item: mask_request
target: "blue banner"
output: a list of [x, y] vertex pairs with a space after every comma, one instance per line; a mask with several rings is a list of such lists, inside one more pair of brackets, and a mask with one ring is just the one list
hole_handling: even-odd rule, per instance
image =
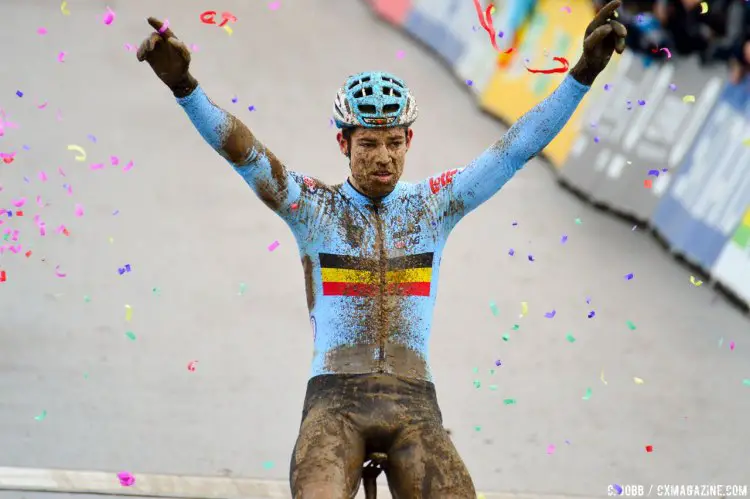
[[750, 200], [750, 147], [742, 143], [750, 136], [750, 93], [745, 85], [728, 85], [707, 119], [691, 150], [673, 178], [671, 187], [657, 208], [652, 219], [653, 224], [674, 250], [705, 269], [710, 270], [725, 244], [736, 228]]

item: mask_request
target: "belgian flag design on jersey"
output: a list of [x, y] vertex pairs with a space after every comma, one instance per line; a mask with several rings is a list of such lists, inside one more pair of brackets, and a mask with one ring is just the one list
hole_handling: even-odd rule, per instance
[[[378, 294], [380, 289], [380, 276], [377, 270], [378, 265], [375, 260], [358, 257], [320, 253], [319, 255], [324, 296], [374, 296]], [[393, 296], [429, 296], [432, 274], [433, 252], [392, 258], [388, 259], [386, 277], [386, 294]]]

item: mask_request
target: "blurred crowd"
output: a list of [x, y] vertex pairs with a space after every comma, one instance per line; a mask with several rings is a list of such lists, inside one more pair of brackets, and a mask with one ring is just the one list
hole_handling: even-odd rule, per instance
[[[738, 84], [750, 70], [750, 0], [627, 0], [619, 11], [619, 19], [628, 29], [628, 44], [630, 49], [656, 59], [667, 58], [667, 51], [659, 50], [666, 47], [673, 56], [697, 54], [705, 64], [716, 61], [729, 63], [731, 81]], [[604, 6], [609, 0], [593, 0], [597, 10]]]

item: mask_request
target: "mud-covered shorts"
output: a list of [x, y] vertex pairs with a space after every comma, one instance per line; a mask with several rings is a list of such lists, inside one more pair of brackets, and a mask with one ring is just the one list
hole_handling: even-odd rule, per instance
[[290, 470], [290, 483], [294, 499], [348, 499], [354, 497], [358, 489], [365, 460], [373, 452], [386, 453], [388, 458], [385, 470], [392, 496], [398, 499], [436, 498], [445, 499], [476, 499], [476, 493], [468, 472], [442, 424], [442, 416], [438, 406], [434, 385], [428, 382], [383, 374], [337, 374], [316, 376], [308, 384], [299, 434], [292, 456]]

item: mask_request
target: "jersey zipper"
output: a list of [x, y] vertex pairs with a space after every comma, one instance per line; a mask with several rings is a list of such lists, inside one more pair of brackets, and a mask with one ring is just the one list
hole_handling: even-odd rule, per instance
[[385, 247], [385, 233], [378, 205], [374, 203], [373, 207], [376, 219], [376, 229], [377, 233], [376, 244], [379, 279], [379, 287], [376, 304], [378, 312], [378, 326], [377, 337], [379, 350], [378, 361], [378, 371], [382, 373], [386, 372], [386, 355], [385, 351], [387, 338], [387, 316], [385, 308], [385, 300], [387, 289], [386, 275], [387, 269], [387, 261]]

